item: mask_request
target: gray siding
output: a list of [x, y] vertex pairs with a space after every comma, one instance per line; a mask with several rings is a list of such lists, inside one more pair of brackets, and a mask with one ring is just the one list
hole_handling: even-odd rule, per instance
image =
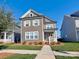
[[[20, 18], [21, 19], [21, 42], [24, 42], [26, 39], [25, 39], [25, 32], [33, 32], [33, 31], [38, 31], [39, 32], [39, 39], [36, 39], [38, 42], [39, 40], [43, 40], [44, 41], [44, 37], [45, 35], [44, 35], [44, 29], [45, 29], [45, 26], [46, 24], [52, 24], [52, 28], [55, 28], [56, 27], [56, 24], [55, 21], [51, 20], [48, 17], [46, 17], [32, 10], [30, 10], [26, 13]], [[33, 26], [33, 24], [32, 24], [33, 22], [32, 21], [36, 19], [39, 19], [40, 22], [39, 22], [40, 23], [39, 26]], [[25, 28], [24, 23], [25, 20], [30, 20], [30, 22], [31, 23], [30, 26], [26, 26]], [[55, 29], [54, 29], [51, 31], [50, 32], [55, 32]], [[28, 21], [27, 21], [28, 22]], [[48, 30], [47, 30], [48, 31]], [[48, 32], [49, 33], [49, 32]], [[27, 39], [28, 40], [28, 39]], [[34, 39], [35, 40], [35, 39]], [[33, 40], [32, 41], [33, 41]]]
[[72, 17], [68, 16], [64, 16], [64, 18], [61, 30], [61, 37], [65, 39], [65, 41], [76, 41], [76, 34], [75, 25], [75, 21]]
[[[32, 26], [32, 25], [28, 27], [24, 27], [23, 21], [26, 20], [28, 20], [28, 19], [25, 19], [22, 21], [22, 41], [25, 41], [25, 32], [36, 31], [40, 32], [39, 33], [39, 39], [36, 40], [42, 40], [43, 39], [42, 34], [42, 22], [43, 18], [41, 18], [43, 17], [39, 18], [40, 22], [40, 25], [38, 26]], [[30, 19], [29, 20], [31, 20], [31, 21], [38, 18], [32, 18]]]

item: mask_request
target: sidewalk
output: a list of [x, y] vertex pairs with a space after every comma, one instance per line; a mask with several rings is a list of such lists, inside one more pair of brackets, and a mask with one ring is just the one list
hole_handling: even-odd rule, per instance
[[8, 53], [21, 54], [38, 54], [40, 50], [16, 50], [10, 49], [6, 49], [4, 50], [0, 50], [0, 53]]
[[35, 59], [55, 59], [55, 57], [49, 45], [44, 45], [42, 49], [37, 55]]
[[79, 52], [67, 51], [63, 51], [59, 52], [57, 51], [53, 51], [54, 55], [63, 56], [69, 56], [73, 57], [78, 56], [79, 58]]

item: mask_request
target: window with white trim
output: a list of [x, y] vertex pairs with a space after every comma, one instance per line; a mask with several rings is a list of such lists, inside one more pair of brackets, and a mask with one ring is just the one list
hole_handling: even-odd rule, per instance
[[40, 20], [38, 19], [34, 19], [36, 20], [33, 20], [32, 24], [33, 22], [33, 26], [39, 26], [40, 24]]
[[46, 29], [52, 29], [52, 24], [46, 24]]
[[29, 32], [25, 32], [25, 39], [29, 39]]
[[28, 40], [32, 40], [40, 38], [39, 37], [39, 32], [38, 31], [34, 31], [32, 32], [25, 32], [25, 39]]
[[25, 22], [24, 20], [24, 26], [27, 27], [25, 26], [30, 26], [31, 24], [30, 20], [26, 20]]

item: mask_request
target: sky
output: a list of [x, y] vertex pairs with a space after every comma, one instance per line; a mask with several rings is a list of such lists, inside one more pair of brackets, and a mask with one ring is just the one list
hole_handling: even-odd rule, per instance
[[26, 12], [31, 8], [32, 9], [33, 9], [38, 12], [43, 14], [43, 15], [47, 16], [53, 20], [55, 20], [57, 23], [58, 33], [58, 37], [60, 34], [60, 30], [64, 16], [65, 15], [72, 14], [74, 12], [79, 10], [79, 0], [0, 0], [0, 6], [3, 6], [4, 4], [5, 8], [6, 9], [12, 12], [14, 17], [16, 18], [16, 21], [19, 21], [19, 18]]

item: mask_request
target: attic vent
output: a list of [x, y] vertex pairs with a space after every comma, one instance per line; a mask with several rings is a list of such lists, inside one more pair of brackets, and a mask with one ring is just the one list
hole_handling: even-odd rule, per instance
[[32, 15], [34, 14], [30, 14], [30, 17], [34, 16]]

